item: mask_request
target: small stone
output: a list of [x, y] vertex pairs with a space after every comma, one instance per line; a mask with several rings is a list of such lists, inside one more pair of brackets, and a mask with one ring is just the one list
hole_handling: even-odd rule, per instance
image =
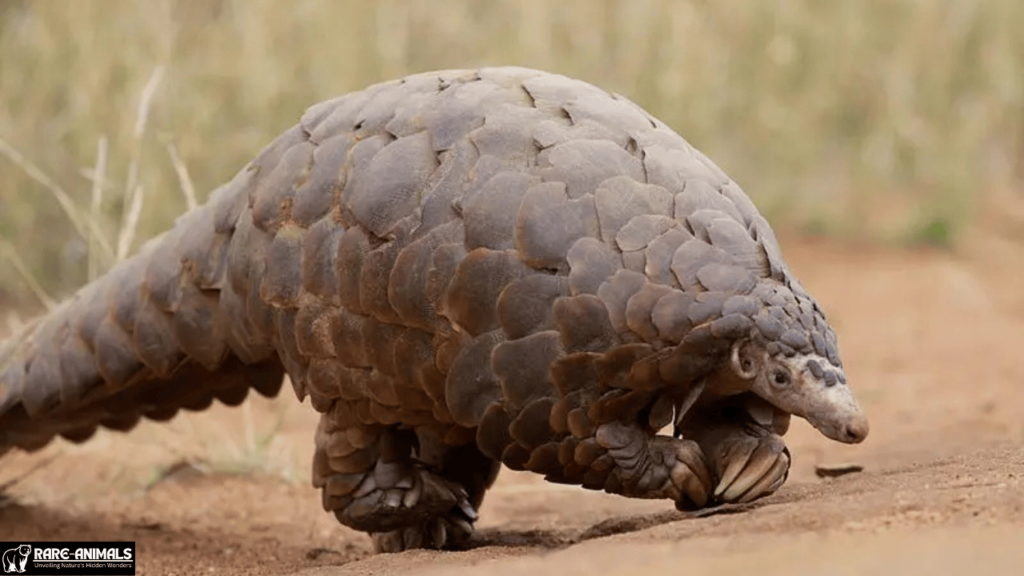
[[852, 463], [842, 463], [840, 464], [820, 464], [815, 466], [815, 474], [820, 478], [833, 478], [863, 471], [863, 465]]

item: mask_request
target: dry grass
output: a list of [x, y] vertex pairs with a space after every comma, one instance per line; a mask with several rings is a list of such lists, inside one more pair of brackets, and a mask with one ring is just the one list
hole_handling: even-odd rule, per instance
[[0, 1], [0, 136], [11, 148], [0, 162], [0, 235], [40, 285], [34, 286], [19, 273], [0, 274], [0, 303], [37, 304], [45, 293], [56, 299], [104, 269], [143, 239], [169, 226], [176, 215], [229, 177], [313, 102], [412, 71], [491, 64], [523, 64], [579, 77], [628, 95], [674, 127], [736, 177], [776, 224], [836, 235], [947, 243], [993, 191], [1020, 198], [1024, 131], [1024, 4], [1007, 0], [976, 2], [916, 0], [811, 1], [566, 0], [546, 2], [514, 0], [354, 0], [335, 2], [306, 0], [130, 1], [124, 0]]

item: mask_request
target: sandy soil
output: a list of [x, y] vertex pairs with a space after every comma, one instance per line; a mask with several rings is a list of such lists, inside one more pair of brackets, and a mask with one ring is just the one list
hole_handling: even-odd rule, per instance
[[[484, 504], [479, 536], [470, 551], [451, 553], [416, 551], [398, 555], [372, 556], [367, 537], [342, 527], [320, 508], [319, 495], [307, 482], [314, 421], [312, 409], [286, 394], [273, 401], [255, 399], [236, 409], [218, 407], [201, 414], [186, 414], [165, 425], [145, 423], [130, 434], [103, 433], [81, 447], [59, 442], [36, 454], [11, 454], [0, 467], [0, 484], [14, 480], [0, 509], [0, 539], [124, 539], [138, 542], [139, 574], [302, 574], [306, 575], [575, 574], [707, 573], [808, 574], [1020, 574], [1024, 559], [1024, 364], [1019, 361], [1024, 325], [1024, 244], [977, 236], [956, 253], [885, 250], [783, 238], [787, 258], [806, 286], [817, 296], [838, 331], [850, 380], [873, 424], [870, 438], [853, 448], [829, 442], [800, 421], [786, 437], [795, 459], [790, 482], [777, 494], [748, 507], [720, 509], [693, 517], [673, 511], [670, 503], [636, 501], [543, 482], [533, 475], [504, 471]], [[862, 464], [865, 471], [826, 481], [815, 477], [815, 464]]]

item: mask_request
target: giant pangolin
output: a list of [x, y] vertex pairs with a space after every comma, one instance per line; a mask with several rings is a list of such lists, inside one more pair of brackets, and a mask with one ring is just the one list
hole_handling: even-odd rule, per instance
[[343, 524], [372, 534], [377, 550], [459, 546], [470, 534], [483, 498], [501, 466], [543, 474], [546, 479], [632, 497], [672, 499], [680, 509], [751, 500], [777, 491], [788, 475], [791, 456], [782, 441], [792, 415], [803, 417], [830, 439], [851, 443], [863, 440], [869, 427], [847, 386], [833, 330], [819, 306], [787, 269], [772, 229], [739, 186], [676, 133], [630, 101], [580, 81], [519, 67], [417, 74], [314, 105], [203, 205], [179, 217], [175, 226], [0, 347], [0, 450], [41, 448], [55, 436], [83, 442], [100, 426], [127, 431], [143, 417], [166, 421], [180, 409], [202, 410], [215, 400], [239, 404], [250, 389], [275, 396], [287, 373], [298, 396], [320, 413], [311, 473], [324, 504]]

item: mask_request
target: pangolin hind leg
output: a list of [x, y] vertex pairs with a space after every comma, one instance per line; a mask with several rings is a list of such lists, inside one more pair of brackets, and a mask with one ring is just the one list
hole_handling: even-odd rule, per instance
[[419, 433], [397, 426], [355, 424], [337, 427], [329, 412], [323, 415], [317, 433], [313, 468], [314, 486], [321, 488], [325, 510], [332, 511], [343, 525], [372, 534], [377, 551], [395, 552], [413, 548], [453, 548], [464, 542], [471, 533], [484, 492], [497, 475], [497, 465], [470, 446], [447, 447], [427, 433]]
[[788, 430], [790, 416], [775, 409], [751, 394], [719, 408], [699, 415], [679, 430], [684, 437], [696, 442], [706, 456], [715, 484], [713, 499], [721, 503], [746, 503], [769, 495], [777, 491], [787, 479], [791, 463], [790, 453], [781, 436]]
[[470, 536], [486, 491], [494, 482], [500, 469], [500, 463], [483, 455], [473, 443], [455, 447], [448, 446], [432, 436], [421, 433], [418, 437], [419, 443], [417, 453], [418, 460], [427, 466], [442, 479], [459, 487], [464, 491], [464, 496], [454, 505], [434, 516], [426, 516], [417, 523], [390, 531], [373, 533], [374, 549], [379, 552], [395, 552], [416, 548], [457, 548], [464, 544]]

